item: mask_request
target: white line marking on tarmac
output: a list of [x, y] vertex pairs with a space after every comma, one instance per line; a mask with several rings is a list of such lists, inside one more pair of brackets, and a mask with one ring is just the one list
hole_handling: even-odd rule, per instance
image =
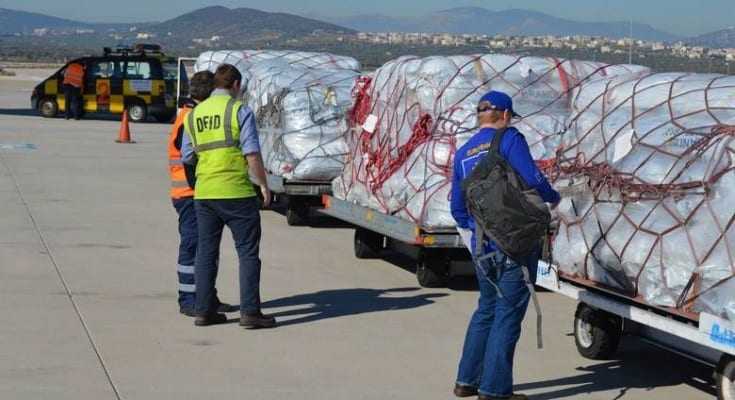
[[26, 210], [35, 230], [39, 237], [41, 243], [50, 261], [54, 267], [67, 296], [71, 303], [79, 319], [94, 352], [99, 362], [114, 393], [117, 400], [123, 399], [112, 377], [95, 340], [77, 303], [76, 302], [63, 274], [52, 253], [42, 232], [39, 227], [37, 222], [31, 211], [30, 207], [23, 195], [19, 184], [15, 175], [4, 159], [0, 152], [0, 165], [6, 169], [14, 184], [21, 201]]

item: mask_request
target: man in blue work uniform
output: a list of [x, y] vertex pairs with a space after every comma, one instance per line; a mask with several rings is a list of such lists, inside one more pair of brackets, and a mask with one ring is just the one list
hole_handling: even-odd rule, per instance
[[[180, 239], [177, 270], [178, 282], [178, 299], [180, 313], [194, 318], [195, 288], [194, 264], [196, 253], [198, 236], [196, 215], [194, 204], [195, 166], [183, 163], [181, 159], [181, 148], [184, 135], [184, 129], [183, 124], [188, 113], [199, 103], [206, 100], [214, 89], [214, 74], [208, 71], [201, 71], [193, 75], [189, 83], [189, 97], [179, 112], [169, 135], [168, 145], [169, 171], [171, 179], [170, 197], [178, 216], [178, 228]], [[228, 304], [222, 303], [217, 300], [219, 312], [233, 312], [239, 309]]]
[[530, 296], [520, 264], [528, 266], [532, 283], [535, 279], [541, 248], [529, 255], [523, 260], [512, 260], [500, 252], [493, 243], [485, 238], [474, 237], [475, 223], [467, 208], [461, 182], [470, 175], [475, 166], [486, 156], [493, 138], [498, 130], [506, 129], [500, 145], [500, 153], [529, 188], [535, 189], [545, 202], [557, 205], [561, 197], [550, 185], [533, 160], [526, 140], [518, 130], [509, 125], [515, 115], [511, 98], [502, 92], [492, 91], [482, 97], [477, 108], [480, 131], [455, 153], [451, 200], [451, 211], [459, 229], [465, 237], [473, 235], [468, 246], [472, 252], [477, 240], [483, 240], [485, 253], [493, 255], [488, 260], [475, 266], [480, 292], [478, 307], [471, 319], [466, 336], [454, 392], [457, 397], [479, 396], [479, 400], [494, 400], [499, 399], [526, 400], [526, 396], [513, 393], [513, 359]]

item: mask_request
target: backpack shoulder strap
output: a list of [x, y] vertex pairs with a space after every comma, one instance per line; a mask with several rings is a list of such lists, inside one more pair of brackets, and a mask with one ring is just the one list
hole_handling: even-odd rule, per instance
[[490, 152], [492, 152], [498, 155], [501, 155], [500, 150], [501, 143], [507, 128], [503, 128], [496, 131], [493, 138], [491, 143]]

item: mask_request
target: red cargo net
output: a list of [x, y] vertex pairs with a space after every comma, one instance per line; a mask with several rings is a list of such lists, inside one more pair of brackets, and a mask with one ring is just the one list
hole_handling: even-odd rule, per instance
[[[545, 173], [557, 182], [586, 182], [581, 185], [593, 199], [591, 207], [575, 205], [587, 204], [584, 196], [572, 197], [575, 213], [563, 213], [557, 241], [573, 240], [581, 235], [586, 255], [578, 263], [560, 262], [562, 271], [574, 277], [595, 281], [608, 274], [607, 284], [632, 296], [638, 296], [654, 304], [675, 307], [685, 312], [705, 311], [724, 316], [724, 308], [712, 307], [713, 297], [699, 303], [701, 296], [710, 296], [735, 273], [735, 199], [723, 199], [735, 176], [735, 104], [722, 103], [723, 93], [735, 93], [735, 78], [722, 76], [666, 75], [660, 74], [639, 79], [610, 81], [600, 93], [587, 104], [577, 103], [564, 148], [559, 149], [557, 159], [542, 163]], [[617, 140], [632, 129], [635, 133], [629, 160], [623, 159], [619, 165], [609, 160]], [[611, 118], [620, 118], [621, 112], [630, 117], [626, 123], [611, 122]], [[645, 254], [638, 254], [643, 240], [647, 244]], [[667, 128], [665, 141], [658, 143], [662, 130]], [[555, 256], [564, 259], [566, 253], [560, 250]]]
[[[448, 209], [453, 157], [459, 141], [466, 140], [476, 129], [475, 111], [477, 99], [487, 91], [498, 88], [517, 98], [532, 98], [539, 92], [549, 97], [546, 104], [540, 103], [523, 117], [529, 118], [556, 108], [569, 109], [573, 91], [584, 81], [607, 76], [608, 64], [554, 59], [545, 59], [543, 70], [531, 71], [525, 79], [517, 79], [518, 72], [528, 63], [538, 66], [538, 59], [520, 56], [498, 56], [511, 61], [498, 64], [493, 56], [475, 56], [433, 58], [447, 63], [446, 76], [419, 75], [417, 80], [408, 70], [429, 59], [405, 57], [385, 65], [369, 77], [362, 78], [354, 90], [355, 105], [350, 114], [353, 136], [350, 141], [352, 152], [342, 180], [337, 183], [347, 199], [358, 185], [383, 212], [403, 216], [421, 225], [425, 224], [429, 207]], [[530, 147], [536, 145], [559, 133], [537, 130], [526, 135]], [[378, 121], [372, 133], [361, 129], [370, 115]], [[420, 102], [419, 93], [425, 97], [427, 90], [432, 93], [432, 103]]]

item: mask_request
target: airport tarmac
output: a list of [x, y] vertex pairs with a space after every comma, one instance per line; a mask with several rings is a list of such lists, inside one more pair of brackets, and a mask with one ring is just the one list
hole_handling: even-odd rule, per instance
[[[192, 320], [179, 314], [176, 299], [176, 215], [169, 201], [166, 150], [167, 124], [132, 124], [134, 145], [115, 144], [119, 121], [43, 119], [28, 109], [33, 82], [21, 79], [37, 72], [0, 79], [0, 312], [0, 399], [38, 400], [169, 399], [308, 399], [323, 400], [450, 399], [465, 328], [478, 296], [470, 278], [454, 283], [454, 289], [421, 289], [398, 255], [386, 260], [356, 260], [352, 253], [352, 230], [343, 226], [289, 227], [281, 214], [264, 210], [261, 253], [263, 262], [262, 289], [265, 312], [275, 313], [281, 325], [274, 330], [246, 331], [234, 324], [196, 329]], [[545, 319], [545, 350], [536, 350], [533, 310], [529, 312], [515, 364], [516, 391], [530, 394], [532, 399], [612, 399], [681, 400], [712, 399], [711, 370], [632, 338], [625, 339], [614, 361], [590, 361], [577, 354], [571, 334], [575, 303], [552, 293], [540, 293]], [[218, 286], [223, 301], [237, 302], [237, 273], [235, 253], [229, 235], [225, 233]]]

